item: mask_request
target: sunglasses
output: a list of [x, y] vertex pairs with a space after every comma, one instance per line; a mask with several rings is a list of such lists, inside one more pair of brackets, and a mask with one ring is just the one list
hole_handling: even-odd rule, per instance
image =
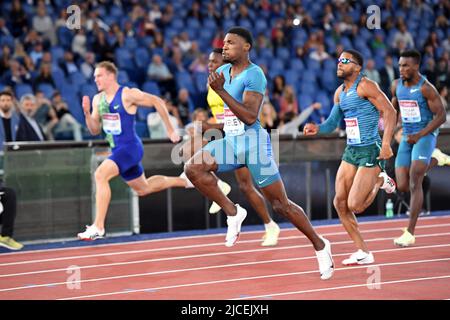
[[351, 63], [355, 63], [355, 64], [359, 65], [358, 63], [350, 59], [346, 58], [340, 58], [336, 61], [338, 61], [338, 63], [347, 64]]

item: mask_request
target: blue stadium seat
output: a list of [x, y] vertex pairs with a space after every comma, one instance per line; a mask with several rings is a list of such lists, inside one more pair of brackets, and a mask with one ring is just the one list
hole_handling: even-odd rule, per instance
[[98, 92], [96, 86], [91, 84], [86, 84], [82, 85], [80, 92], [82, 97], [86, 95], [90, 97], [91, 100], [91, 102], [96, 93]]
[[79, 88], [88, 81], [86, 79], [84, 76], [81, 72], [77, 71], [78, 72], [74, 72], [69, 75], [70, 81], [71, 84], [76, 87]]
[[130, 80], [128, 74], [129, 73], [125, 70], [119, 70], [117, 78], [118, 83], [122, 85], [123, 85], [129, 82]]
[[198, 93], [206, 92], [207, 90], [208, 73], [206, 72], [196, 72], [192, 74], [195, 82], [196, 88]]
[[148, 114], [156, 111], [155, 108], [142, 107], [138, 107], [136, 115], [136, 122], [144, 122], [146, 125]]
[[141, 138], [148, 138], [150, 137], [147, 123], [145, 122], [140, 121], [136, 121], [135, 124], [136, 131], [137, 135]]
[[131, 51], [135, 50], [138, 46], [138, 44], [137, 40], [133, 37], [126, 37], [124, 42], [124, 46]]
[[187, 21], [186, 27], [189, 29], [201, 29], [201, 25], [198, 19], [194, 18], [189, 18]]
[[176, 76], [176, 81], [178, 89], [185, 88], [188, 90], [191, 95], [194, 94], [196, 94], [196, 89], [192, 80], [192, 79], [191, 75], [187, 72], [178, 72]]
[[291, 85], [297, 86], [299, 84], [300, 78], [300, 74], [298, 71], [290, 69], [286, 69], [288, 70], [285, 70], [284, 75], [283, 73], [285, 80], [286, 84]]
[[64, 54], [64, 49], [60, 46], [52, 46], [50, 50], [51, 56], [52, 54], [52, 60], [56, 62], [59, 62], [62, 58], [63, 60]]
[[280, 47], [276, 49], [276, 57], [281, 59], [287, 61], [290, 59], [290, 52], [289, 48], [285, 47]]
[[17, 84], [14, 89], [15, 89], [15, 94], [17, 99], [20, 99], [23, 95], [28, 94], [33, 94], [33, 90], [30, 84]]
[[322, 90], [317, 93], [315, 101], [316, 101], [322, 104], [322, 113], [325, 114], [329, 114], [331, 110], [332, 104], [332, 99], [331, 101], [332, 96], [329, 93]]
[[214, 33], [217, 28], [217, 25], [215, 20], [212, 18], [205, 18], [203, 21], [203, 28], [206, 29], [212, 30]]
[[298, 96], [298, 103], [301, 110], [303, 110], [311, 105], [314, 101], [313, 96], [309, 94], [301, 93]]
[[321, 68], [321, 65], [319, 61], [309, 58], [306, 59], [306, 63], [307, 70], [313, 71], [315, 72], [319, 72]]
[[153, 81], [146, 81], [143, 85], [143, 91], [159, 96], [161, 95], [161, 93], [157, 83]]
[[44, 95], [47, 99], [51, 99], [54, 92], [55, 92], [55, 88], [50, 84], [46, 83], [43, 83], [38, 85], [37, 90], [42, 91]]
[[254, 27], [255, 31], [255, 35], [257, 35], [262, 32], [263, 34], [268, 28], [268, 26], [266, 20], [262, 19], [256, 19]]
[[133, 69], [134, 66], [132, 58], [133, 58], [131, 52], [126, 48], [117, 48], [115, 51], [115, 56], [118, 67], [122, 69], [126, 69], [128, 70]]
[[299, 71], [303, 71], [305, 68], [304, 64], [302, 60], [298, 58], [293, 58], [295, 59], [290, 60], [289, 64], [289, 68], [295, 70]]
[[134, 60], [135, 58], [135, 63], [138, 68], [143, 68], [147, 69], [150, 62], [150, 56], [148, 50], [144, 47], [138, 47], [135, 51]]

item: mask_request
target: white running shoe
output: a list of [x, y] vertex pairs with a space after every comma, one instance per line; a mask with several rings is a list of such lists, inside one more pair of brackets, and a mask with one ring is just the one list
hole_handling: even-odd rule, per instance
[[386, 172], [382, 171], [381, 173], [380, 171], [379, 177], [383, 178], [384, 180], [383, 185], [379, 188], [385, 190], [386, 193], [393, 193], [396, 189], [396, 185], [395, 180], [388, 176]]
[[[231, 190], [231, 186], [225, 182], [221, 180], [218, 180], [218, 186], [222, 192], [226, 195], [228, 195], [229, 194]], [[215, 202], [213, 202], [209, 210], [210, 215], [211, 214], [214, 214], [220, 211], [221, 209], [221, 207]]]
[[238, 240], [241, 229], [241, 226], [247, 215], [247, 211], [243, 208], [238, 205], [240, 204], [236, 204], [237, 212], [238, 213], [234, 216], [228, 216], [227, 219], [228, 230], [227, 230], [225, 246], [230, 247], [234, 246]]
[[278, 242], [278, 238], [280, 233], [280, 229], [278, 225], [275, 222], [274, 225], [267, 228], [263, 237], [263, 241], [261, 245], [262, 246], [276, 246]]
[[440, 149], [436, 148], [435, 148], [432, 154], [432, 158], [435, 158], [438, 162], [438, 166], [441, 166], [450, 165], [450, 156], [442, 152]]
[[105, 230], [101, 231], [94, 225], [90, 225], [92, 226], [86, 226], [86, 231], [78, 234], [78, 238], [81, 240], [91, 241], [94, 240], [104, 238], [105, 234]]
[[331, 245], [329, 241], [321, 236], [320, 238], [325, 242], [325, 248], [319, 251], [316, 251], [316, 254], [319, 266], [319, 270], [321, 277], [322, 280], [326, 280], [331, 278], [334, 272], [334, 264], [331, 251]]
[[357, 265], [361, 265], [374, 263], [374, 257], [372, 253], [371, 252], [367, 253], [359, 249], [358, 251], [352, 254], [351, 255], [348, 259], [343, 260], [342, 264], [348, 266]]

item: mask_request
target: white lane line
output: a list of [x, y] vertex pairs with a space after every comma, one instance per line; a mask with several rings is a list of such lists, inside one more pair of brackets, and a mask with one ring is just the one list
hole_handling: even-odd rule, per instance
[[[281, 259], [265, 260], [256, 261], [239, 263], [208, 266], [181, 269], [167, 270], [144, 273], [122, 275], [120, 276], [114, 276], [75, 281], [70, 281], [70, 284], [83, 283], [106, 281], [130, 278], [165, 274], [169, 274], [193, 271], [198, 271], [212, 269], [225, 268], [254, 265], [274, 263], [305, 260], [316, 259], [316, 256], [310, 256], [306, 257], [298, 257]], [[36, 288], [52, 286], [67, 285], [69, 284], [66, 280], [63, 282], [48, 283], [36, 285], [31, 285], [16, 287], [0, 289], [0, 292], [4, 292], [11, 291]], [[418, 247], [401, 248], [377, 250], [371, 251], [374, 253], [382, 253], [396, 251], [427, 249], [445, 247], [449, 247], [450, 244], [444, 244], [442, 245], [434, 245]], [[352, 253], [343, 253], [341, 254], [334, 254], [333, 257], [347, 256]], [[66, 272], [67, 269], [60, 270]], [[67, 277], [65, 273], [63, 277]]]
[[[17, 255], [32, 254], [36, 253], [64, 251], [76, 250], [83, 249], [98, 248], [114, 246], [119, 246], [137, 244], [141, 244], [165, 241], [169, 241], [184, 240], [202, 238], [208, 238], [220, 236], [224, 235], [226, 233], [213, 233], [215, 234], [199, 235], [155, 239], [136, 241], [130, 241], [126, 242], [91, 245], [73, 247], [61, 248], [45, 249], [28, 251], [8, 252], [0, 254], [0, 259], [2, 256]], [[393, 224], [396, 222], [403, 222], [409, 219], [406, 216], [405, 218], [392, 220], [370, 221], [358, 222], [359, 225], [362, 226], [374, 224]], [[444, 215], [440, 216], [421, 217], [419, 221], [423, 221], [449, 218], [450, 215]], [[329, 228], [334, 227], [338, 227], [342, 225], [339, 223], [334, 224], [314, 226], [315, 229]], [[265, 230], [256, 230], [254, 231], [247, 231], [241, 234], [251, 234], [263, 232]], [[296, 228], [283, 228], [282, 231], [296, 230]]]
[[421, 278], [407, 279], [391, 281], [379, 282], [367, 284], [368, 283], [353, 285], [343, 286], [324, 288], [296, 291], [280, 293], [276, 293], [264, 295], [250, 296], [231, 299], [229, 300], [242, 300], [257, 299], [271, 297], [292, 295], [297, 294], [301, 294], [328, 291], [346, 289], [362, 287], [367, 287], [371, 286], [374, 287], [383, 285], [403, 283], [413, 282], [420, 281], [426, 281], [433, 280], [450, 278], [450, 275], [444, 275], [446, 276], [425, 277]]
[[[218, 246], [223, 247], [225, 243], [222, 242], [218, 243], [211, 243], [182, 246], [168, 247], [148, 249], [135, 250], [115, 252], [101, 253], [84, 255], [60, 257], [44, 259], [30, 260], [18, 261], [16, 262], [0, 263], [0, 267], [8, 267], [17, 265], [21, 265], [39, 263], [81, 259], [94, 258], [135, 254], [155, 252], [163, 251], [165, 252], [173, 250], [179, 250], [211, 247]], [[398, 228], [386, 228], [382, 229], [370, 229], [361, 231], [362, 234], [378, 232], [393, 231], [399, 230]], [[436, 225], [419, 226], [415, 228], [417, 229], [437, 228], [450, 226], [450, 224], [434, 224]], [[302, 234], [297, 236], [281, 237], [278, 239], [283, 240], [307, 238]], [[324, 233], [323, 236], [332, 236], [347, 235], [347, 232], [342, 232]], [[260, 242], [259, 238], [254, 240], [243, 240], [239, 241], [240, 244], [249, 243]], [[311, 245], [309, 244], [301, 247], [307, 247]], [[422, 235], [416, 235], [416, 237], [420, 237]], [[270, 247], [268, 250], [272, 250]]]
[[[318, 273], [318, 270], [310, 270], [312, 271], [296, 272], [292, 273], [276, 274], [272, 274], [268, 275], [238, 278], [221, 280], [202, 282], [196, 282], [184, 284], [168, 286], [140, 289], [125, 291], [120, 291], [80, 296], [56, 299], [59, 300], [72, 300], [89, 298], [109, 296], [142, 292], [148, 291], [152, 291], [181, 288], [188, 287], [193, 287], [216, 284], [221, 284], [225, 283], [246, 281], [251, 280], [255, 280], [293, 276], [301, 275], [305, 274]], [[430, 263], [435, 262], [450, 261], [450, 258], [444, 258], [440, 259], [435, 259], [400, 262], [381, 264], [377, 264], [371, 265], [372, 267], [379, 266], [377, 267], [389, 266], [404, 265], [411, 264]], [[369, 266], [365, 265], [366, 266], [358, 266], [339, 268], [334, 271], [341, 271], [358, 269], [362, 268], [366, 268]]]
[[[204, 258], [224, 255], [256, 253], [260, 252], [285, 250], [305, 248], [312, 246], [309, 244], [307, 245], [300, 245], [281, 247], [263, 248], [257, 249], [223, 252], [218, 252], [202, 254], [178, 256], [172, 257], [148, 259], [113, 263], [81, 266], [77, 264], [80, 270], [87, 269], [122, 266], [146, 263], [150, 263], [168, 261], [190, 259]], [[67, 272], [67, 267], [65, 268], [58, 268], [24, 272], [18, 273], [0, 274], [0, 278], [24, 276], [26, 275], [41, 274], [57, 272]], [[450, 235], [450, 233], [437, 233], [439, 234], [419, 235], [415, 238], [432, 237]], [[332, 243], [334, 249], [336, 245], [343, 245], [352, 243], [351, 239]], [[376, 238], [372, 239], [366, 239], [365, 242], [373, 242], [391, 240], [391, 238]], [[432, 248], [443, 246], [448, 246], [445, 244], [443, 245], [438, 245], [426, 246]], [[399, 249], [411, 249], [409, 248], [396, 248]]]

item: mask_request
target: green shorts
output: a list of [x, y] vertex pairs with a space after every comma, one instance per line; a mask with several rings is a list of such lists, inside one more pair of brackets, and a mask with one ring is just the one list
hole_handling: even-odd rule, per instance
[[379, 166], [383, 172], [385, 168], [385, 160], [378, 160], [377, 158], [379, 155], [381, 148], [377, 143], [371, 145], [365, 146], [353, 146], [347, 145], [342, 157], [342, 160], [357, 167], [366, 167], [370, 168], [372, 167]]

